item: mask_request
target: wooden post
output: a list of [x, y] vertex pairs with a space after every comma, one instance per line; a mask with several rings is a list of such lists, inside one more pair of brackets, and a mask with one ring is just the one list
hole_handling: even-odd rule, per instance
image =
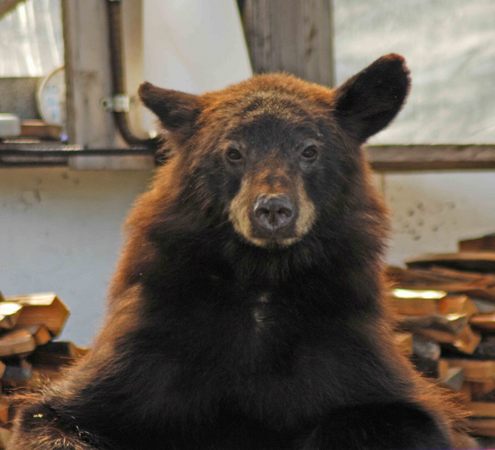
[[111, 148], [124, 146], [121, 140], [119, 141], [111, 112], [105, 110], [101, 103], [104, 98], [111, 97], [111, 84], [107, 18], [105, 1], [99, 0], [86, 0], [82, 1], [62, 0], [62, 6], [65, 52], [65, 64], [67, 91], [67, 130], [70, 143], [81, 145], [87, 148]]
[[143, 21], [143, 0], [128, 0], [122, 2], [123, 49], [124, 53], [126, 88], [130, 98], [130, 110], [128, 116], [131, 130], [138, 136], [144, 139], [150, 137], [143, 124], [143, 113], [145, 109], [141, 102], [137, 93], [139, 86], [144, 80], [144, 62]]
[[243, 0], [240, 4], [247, 41], [254, 71], [259, 73], [263, 72], [284, 71], [292, 73], [302, 78], [322, 84], [330, 86], [334, 85], [333, 64], [333, 52], [332, 41], [333, 37], [332, 14], [332, 0]]
[[25, 0], [0, 0], [0, 19], [5, 15], [15, 8], [20, 2]]

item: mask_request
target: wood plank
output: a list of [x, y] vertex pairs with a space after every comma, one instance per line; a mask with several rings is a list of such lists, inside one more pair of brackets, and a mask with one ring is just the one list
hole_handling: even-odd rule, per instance
[[12, 11], [18, 4], [26, 0], [0, 0], [0, 20], [5, 15]]
[[472, 433], [476, 435], [490, 437], [495, 437], [495, 419], [491, 418], [475, 418], [469, 420], [469, 427]]
[[329, 86], [334, 85], [333, 64], [333, 53], [332, 40], [333, 36], [331, 0], [243, 0], [241, 7], [246, 38], [254, 71], [258, 73], [280, 71], [286, 71], [305, 79]]
[[422, 268], [437, 265], [462, 270], [471, 270], [479, 272], [486, 272], [490, 273], [495, 272], [495, 252], [487, 252], [469, 252], [449, 253], [427, 254], [412, 258], [406, 259], [406, 266], [414, 268], [418, 267]]
[[4, 398], [0, 398], [0, 424], [5, 424], [9, 422], [10, 416], [9, 412], [10, 408], [10, 405], [8, 401], [3, 397]]
[[470, 391], [472, 395], [473, 400], [479, 400], [488, 394], [495, 390], [495, 379], [483, 382], [471, 382], [465, 383], [469, 385]]
[[398, 332], [394, 334], [394, 341], [397, 347], [400, 349], [401, 353], [409, 357], [413, 352], [413, 337], [411, 333]]
[[81, 170], [152, 170], [155, 166], [155, 161], [153, 155], [136, 155], [96, 156], [80, 155], [82, 156], [70, 156], [68, 161], [70, 169]]
[[11, 429], [3, 428], [5, 427], [0, 427], [0, 448], [7, 448], [7, 446], [11, 437], [11, 433], [12, 433]]
[[18, 355], [28, 354], [35, 350], [36, 346], [36, 341], [28, 330], [24, 329], [15, 329], [7, 332], [0, 337], [0, 357], [8, 357]]
[[0, 329], [4, 330], [5, 329], [12, 329], [16, 324], [21, 313], [22, 306], [16, 303], [4, 301], [0, 301]]
[[[26, 166], [30, 167], [51, 166], [68, 166], [72, 169], [81, 170], [94, 170], [98, 169], [111, 170], [149, 170], [155, 167], [155, 156], [152, 149], [140, 148], [125, 148], [101, 149], [97, 148], [87, 149], [77, 145], [31, 144], [16, 145], [11, 147], [0, 143], [0, 167], [13, 167]], [[81, 160], [89, 158], [88, 164]], [[119, 159], [124, 160], [119, 163]]]
[[[456, 145], [396, 145], [392, 146], [371, 146], [367, 148], [369, 160], [373, 169], [378, 172], [408, 172], [433, 170], [437, 171], [450, 170], [462, 170], [495, 169], [495, 145], [474, 145], [470, 146]], [[67, 146], [51, 144], [21, 144], [5, 143], [0, 145], [0, 166], [15, 166], [26, 162], [33, 166], [40, 165], [67, 165], [69, 153], [73, 148], [79, 149], [83, 146]], [[56, 155], [51, 151], [56, 148], [60, 148]], [[115, 148], [115, 145], [105, 147], [109, 150]]]
[[470, 318], [470, 324], [474, 327], [484, 332], [491, 332], [495, 331], [495, 313], [491, 313], [487, 314], [479, 314], [474, 316]]
[[495, 233], [491, 233], [486, 235], [475, 238], [462, 240], [458, 242], [459, 251], [463, 252], [482, 251], [495, 251]]
[[52, 293], [41, 293], [37, 294], [32, 294], [21, 296], [13, 296], [7, 297], [7, 301], [22, 305], [22, 309], [19, 317], [16, 324], [19, 326], [45, 325], [54, 337], [59, 335], [63, 328], [67, 320], [70, 313], [66, 305], [60, 300], [56, 294]]
[[58, 125], [53, 124], [49, 124], [41, 120], [35, 119], [31, 119], [27, 120], [23, 120], [21, 123], [21, 136], [35, 138], [51, 140], [59, 140], [62, 131], [62, 127]]
[[467, 354], [472, 354], [479, 345], [481, 341], [481, 337], [479, 333], [475, 332], [468, 326], [465, 326], [461, 332], [457, 334], [445, 331], [427, 328], [425, 329], [419, 329], [414, 332], [419, 335], [442, 344], [447, 344], [452, 346], [460, 352]]
[[65, 50], [65, 66], [67, 89], [67, 130], [70, 143], [81, 145], [87, 148], [111, 148], [125, 145], [119, 139], [111, 112], [106, 111], [101, 104], [101, 100], [106, 97], [110, 97], [112, 93], [111, 82], [106, 3], [99, 0], [87, 0], [83, 2], [67, 0], [62, 0], [62, 7]]
[[472, 415], [476, 417], [495, 418], [495, 402], [470, 402], [467, 408], [471, 411]]
[[441, 315], [457, 314], [469, 317], [479, 312], [474, 303], [466, 295], [447, 295], [445, 291], [429, 290], [401, 289], [392, 289], [388, 296], [390, 305], [399, 315], [412, 316]]
[[489, 382], [495, 379], [495, 361], [485, 361], [462, 359], [447, 359], [450, 367], [460, 367], [464, 369], [464, 376], [467, 381], [478, 382], [483, 382], [481, 383]]
[[374, 145], [367, 147], [368, 157], [373, 169], [379, 172], [402, 171], [441, 170], [489, 169], [495, 169], [495, 144], [449, 145], [438, 145], [417, 144], [415, 145]]

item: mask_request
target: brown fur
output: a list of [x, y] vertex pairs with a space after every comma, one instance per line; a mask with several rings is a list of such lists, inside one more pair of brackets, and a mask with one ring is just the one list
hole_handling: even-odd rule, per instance
[[[387, 125], [396, 116], [409, 90], [409, 76], [402, 57], [387, 54], [334, 91], [284, 74], [262, 75], [217, 92], [195, 96], [144, 84], [139, 92], [146, 105], [156, 113], [167, 132], [167, 145], [171, 150], [169, 162], [158, 170], [150, 190], [138, 200], [127, 222], [127, 241], [111, 286], [107, 319], [91, 353], [60, 381], [22, 408], [16, 423], [12, 450], [45, 449], [58, 445], [78, 449], [245, 449], [328, 449], [466, 447], [463, 413], [447, 395], [419, 376], [393, 343], [393, 324], [383, 302], [383, 253], [387, 227], [385, 207], [369, 180], [369, 169], [360, 146], [367, 138]], [[298, 216], [294, 234], [278, 239], [253, 239], [250, 213], [255, 196], [282, 192], [292, 197]], [[301, 152], [309, 139], [318, 151], [315, 161], [304, 160]], [[243, 153], [242, 163], [229, 162], [225, 156], [233, 144]]]

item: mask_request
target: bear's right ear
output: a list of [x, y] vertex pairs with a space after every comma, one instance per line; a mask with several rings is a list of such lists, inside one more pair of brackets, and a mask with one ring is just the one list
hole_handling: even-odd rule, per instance
[[201, 111], [201, 104], [198, 96], [178, 91], [160, 88], [148, 82], [141, 83], [138, 93], [142, 101], [160, 120], [164, 128], [171, 132], [178, 132], [185, 135], [190, 134], [197, 118]]

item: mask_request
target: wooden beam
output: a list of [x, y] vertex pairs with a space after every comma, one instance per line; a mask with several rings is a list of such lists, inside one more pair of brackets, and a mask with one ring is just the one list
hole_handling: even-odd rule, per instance
[[406, 171], [423, 171], [487, 169], [495, 169], [495, 144], [473, 145], [383, 145], [369, 146], [367, 150], [371, 164], [374, 170], [381, 172]]
[[83, 1], [63, 0], [62, 6], [65, 52], [65, 66], [67, 90], [67, 129], [70, 143], [80, 145], [89, 148], [110, 148], [123, 145], [117, 134], [112, 115], [101, 106], [102, 99], [111, 96], [111, 85], [106, 2], [99, 0], [87, 0]]
[[0, 0], [0, 19], [5, 15], [15, 8], [18, 4], [26, 0]]
[[[371, 146], [366, 149], [370, 163], [374, 170], [378, 172], [398, 172], [464, 170], [495, 170], [495, 145], [393, 145], [389, 146]], [[37, 144], [7, 143], [0, 143], [0, 166], [9, 165], [13, 162], [44, 165], [45, 163], [60, 162], [65, 164], [70, 156], [107, 156], [118, 157], [126, 155], [153, 155], [153, 149], [134, 149], [107, 147], [94, 148], [90, 151], [79, 145], [66, 145], [46, 142]]]
[[137, 94], [139, 86], [144, 81], [144, 54], [143, 50], [144, 46], [143, 37], [143, 0], [122, 1], [122, 33], [125, 70], [126, 91], [130, 96], [130, 109], [128, 114], [128, 118], [131, 130], [139, 137], [143, 139], [149, 138], [149, 134], [143, 124], [143, 113], [145, 109]]
[[151, 170], [155, 164], [155, 155], [153, 150], [148, 148], [139, 148], [102, 149], [96, 148], [88, 149], [75, 145], [66, 145], [55, 143], [29, 144], [0, 144], [0, 168], [27, 166], [31, 167], [66, 166], [78, 170]]
[[113, 156], [94, 156], [90, 155], [76, 156], [70, 156], [68, 160], [68, 166], [73, 169], [78, 170], [110, 170], [114, 171], [123, 170], [153, 170], [155, 167], [155, 161], [153, 155], [130, 155], [120, 154]]
[[331, 0], [244, 0], [240, 3], [245, 32], [254, 71], [258, 73], [280, 71], [286, 71], [305, 79], [329, 86], [334, 85], [333, 64], [333, 53], [332, 40], [333, 36]]

